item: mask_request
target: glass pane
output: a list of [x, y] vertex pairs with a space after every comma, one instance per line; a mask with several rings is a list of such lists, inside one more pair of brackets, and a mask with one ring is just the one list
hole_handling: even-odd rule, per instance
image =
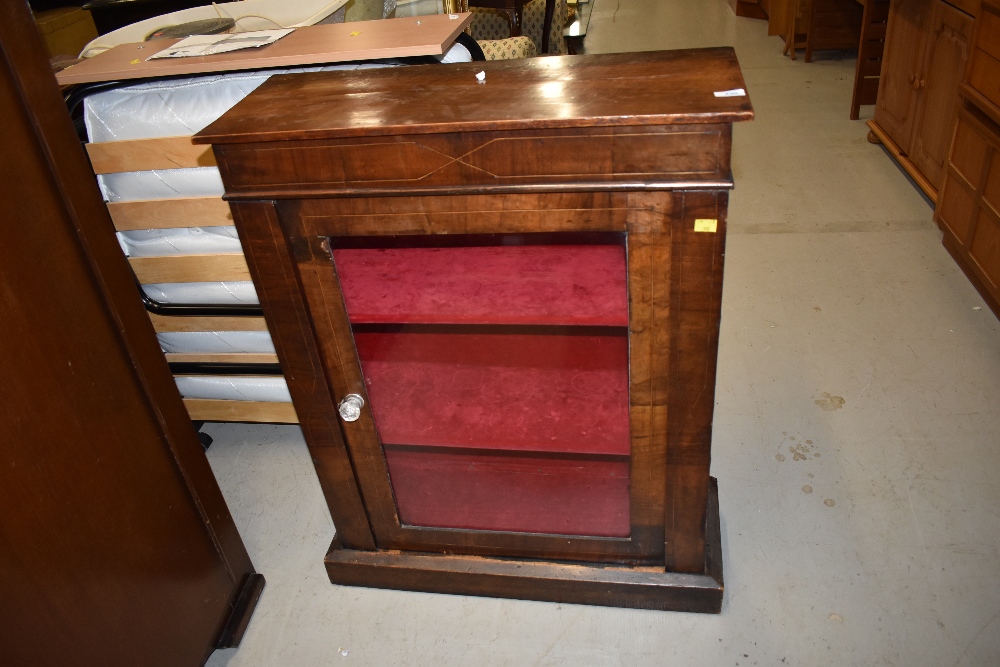
[[334, 261], [342, 287], [374, 418], [383, 446], [401, 521], [407, 525], [597, 536], [629, 535], [628, 317], [624, 245], [619, 234], [450, 237], [416, 237], [331, 239]]

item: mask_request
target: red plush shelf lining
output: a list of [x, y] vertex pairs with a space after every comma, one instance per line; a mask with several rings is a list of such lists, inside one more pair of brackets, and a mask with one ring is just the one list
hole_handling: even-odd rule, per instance
[[334, 249], [333, 254], [351, 323], [512, 324], [628, 326], [625, 250], [622, 245], [529, 245], [436, 248]]
[[529, 456], [502, 456], [446, 451], [432, 452], [385, 446], [385, 452], [402, 524], [419, 526], [609, 537], [627, 537], [630, 532], [629, 501], [629, 467], [627, 462], [575, 460]]
[[384, 444], [622, 455], [630, 453], [628, 386], [628, 337], [624, 335], [584, 335], [480, 333], [355, 333], [355, 340], [379, 436]]

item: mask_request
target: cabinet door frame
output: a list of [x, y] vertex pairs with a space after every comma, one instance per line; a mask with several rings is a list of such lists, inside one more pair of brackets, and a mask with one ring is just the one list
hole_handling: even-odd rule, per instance
[[[350, 454], [378, 548], [393, 549], [633, 563], [663, 562], [666, 471], [666, 388], [662, 386], [669, 365], [668, 324], [671, 247], [672, 196], [668, 193], [640, 193], [613, 195], [589, 194], [527, 195], [513, 202], [514, 195], [492, 195], [311, 200], [278, 204], [278, 215], [284, 228], [293, 231], [291, 243], [306, 251], [297, 258], [299, 276], [319, 345], [319, 354], [336, 401], [353, 392], [367, 399], [360, 420], [339, 425]], [[348, 317], [326, 240], [330, 237], [422, 235], [441, 233], [558, 233], [563, 232], [612, 232], [625, 234], [629, 285], [630, 486], [630, 537], [622, 538], [555, 535], [408, 526], [398, 517], [384, 453], [374, 423]], [[420, 211], [421, 223], [415, 225], [413, 215]]]
[[[915, 108], [912, 126], [912, 135], [909, 141], [908, 154], [916, 167], [933, 186], [940, 190], [943, 184], [951, 138], [954, 133], [958, 96], [957, 92], [972, 48], [971, 40], [974, 18], [942, 0], [935, 0], [926, 34], [926, 41], [918, 74], [920, 85], [915, 98]], [[964, 38], [964, 42], [959, 42], [964, 53], [961, 59], [961, 66], [950, 70], [942, 65], [940, 46], [949, 33]], [[925, 150], [927, 136], [938, 133], [947, 138], [938, 156]], [[938, 102], [939, 110], [929, 114], [930, 102]]]
[[[904, 154], [910, 151], [917, 103], [917, 90], [912, 86], [923, 63], [923, 56], [927, 39], [927, 26], [931, 17], [933, 0], [910, 0], [903, 2], [893, 1], [890, 6], [885, 43], [890, 47], [885, 50], [874, 119]], [[898, 108], [889, 105], [894, 94], [902, 100]]]

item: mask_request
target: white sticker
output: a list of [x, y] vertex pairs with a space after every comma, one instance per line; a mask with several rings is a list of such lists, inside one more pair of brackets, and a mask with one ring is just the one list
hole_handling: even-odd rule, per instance
[[449, 14], [449, 19], [451, 20], [455, 20], [459, 19], [459, 16], [456, 14]]
[[481, 71], [475, 75], [476, 78], [479, 84], [483, 84], [485, 83], [486, 75], [485, 71]]
[[718, 91], [714, 92], [714, 96], [718, 98], [731, 97], [741, 97], [746, 96], [746, 92], [743, 88], [734, 89], [723, 91]]

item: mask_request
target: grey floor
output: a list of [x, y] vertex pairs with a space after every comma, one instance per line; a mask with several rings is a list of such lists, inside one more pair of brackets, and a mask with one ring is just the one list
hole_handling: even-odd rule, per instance
[[289, 426], [209, 425], [216, 440], [209, 457], [254, 562], [269, 583], [240, 649], [214, 653], [209, 665], [834, 665], [999, 665], [1000, 650], [1000, 325], [941, 245], [930, 206], [880, 148], [866, 143], [864, 122], [847, 120], [854, 63], [849, 55], [823, 54], [811, 65], [781, 57], [781, 40], [767, 37], [764, 22], [735, 18], [724, 0], [595, 0], [587, 47], [589, 53], [735, 45], [758, 119], [735, 130], [734, 166], [737, 188], [732, 194], [713, 449], [713, 474], [719, 479], [727, 591], [721, 616], [708, 616], [336, 587], [328, 582], [321, 564], [334, 530], [299, 430]]

